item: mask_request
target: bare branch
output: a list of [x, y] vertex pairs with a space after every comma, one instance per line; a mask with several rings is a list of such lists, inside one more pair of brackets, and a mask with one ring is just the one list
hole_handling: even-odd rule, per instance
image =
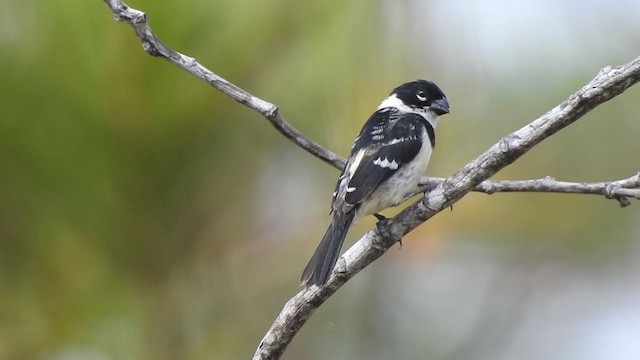
[[308, 152], [326, 162], [340, 169], [344, 168], [345, 160], [339, 156], [323, 147], [300, 132], [284, 119], [275, 105], [251, 94], [214, 73], [197, 62], [195, 58], [184, 55], [170, 48], [159, 39], [148, 25], [146, 14], [141, 11], [131, 8], [120, 0], [104, 0], [113, 13], [116, 21], [124, 21], [131, 25], [142, 44], [143, 49], [150, 55], [163, 58], [207, 83], [236, 101], [254, 110], [263, 116], [283, 135]]
[[[623, 207], [631, 204], [627, 198], [631, 198], [640, 199], [640, 172], [638, 174], [628, 178], [616, 181], [588, 183], [570, 182], [558, 181], [551, 177], [547, 177], [539, 179], [525, 180], [502, 180], [498, 181], [486, 180], [474, 187], [472, 191], [485, 193], [490, 195], [498, 192], [536, 192], [599, 195], [618, 200]], [[434, 188], [446, 180], [445, 178], [422, 177], [420, 188], [415, 194], [423, 193]]]
[[346, 282], [361, 270], [381, 256], [407, 233], [456, 202], [477, 186], [500, 170], [513, 162], [540, 142], [576, 121], [595, 107], [615, 97], [640, 80], [640, 57], [630, 62], [615, 68], [607, 67], [601, 70], [597, 76], [565, 101], [534, 121], [505, 137], [463, 168], [439, 184], [422, 199], [411, 205], [395, 217], [381, 224], [378, 230], [370, 230], [343, 255], [327, 284], [320, 288], [316, 286], [302, 290], [287, 302], [258, 347], [253, 359], [279, 359], [292, 339], [315, 310]]

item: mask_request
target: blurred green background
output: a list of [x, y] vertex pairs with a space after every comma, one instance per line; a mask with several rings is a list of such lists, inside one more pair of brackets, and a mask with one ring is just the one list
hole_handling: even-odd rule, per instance
[[[328, 224], [328, 207], [337, 171], [291, 144], [270, 127], [269, 122], [167, 62], [146, 55], [128, 25], [116, 22], [103, 1], [0, 0], [0, 269], [0, 359], [248, 359], [286, 300], [298, 290], [299, 275]], [[185, 2], [137, 0], [128, 4], [146, 12], [157, 35], [172, 48], [194, 57], [221, 76], [279, 106], [284, 116], [303, 133], [344, 156], [364, 120], [395, 85], [417, 78], [431, 78], [445, 90], [453, 109], [438, 128], [438, 145], [427, 174], [446, 177], [498, 140], [562, 101], [606, 65], [619, 65], [640, 55], [640, 5], [637, 1], [485, 1], [359, 1], [339, 2], [190, 0]], [[640, 331], [640, 203], [624, 209], [604, 197], [530, 194], [470, 195], [409, 235], [400, 252], [395, 249], [360, 274], [316, 312], [289, 347], [284, 359], [640, 359], [637, 335]], [[539, 146], [497, 176], [500, 180], [551, 176], [568, 181], [601, 181], [628, 177], [639, 171], [640, 91], [638, 85]], [[350, 232], [347, 247], [375, 222], [365, 218]]]

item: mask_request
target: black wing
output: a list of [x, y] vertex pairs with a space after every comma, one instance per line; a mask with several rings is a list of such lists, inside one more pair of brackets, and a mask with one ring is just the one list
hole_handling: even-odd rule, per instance
[[349, 176], [346, 188], [345, 201], [349, 204], [355, 205], [361, 202], [375, 190], [378, 186], [415, 157], [422, 147], [422, 135], [425, 127], [430, 138], [433, 131], [427, 121], [418, 114], [399, 114], [393, 109], [383, 109], [373, 114], [364, 126], [354, 146], [344, 176]]

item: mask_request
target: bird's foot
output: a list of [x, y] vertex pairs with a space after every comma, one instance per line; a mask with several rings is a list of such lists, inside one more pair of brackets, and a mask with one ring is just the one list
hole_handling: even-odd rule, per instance
[[386, 238], [390, 237], [390, 234], [388, 230], [389, 224], [389, 219], [386, 217], [380, 214], [372, 214], [379, 220], [376, 224], [377, 229], [380, 234], [381, 235]]
[[[372, 214], [379, 220], [376, 224], [377, 229], [381, 236], [385, 238], [391, 238], [392, 236], [390, 232], [388, 231], [389, 227], [389, 223], [390, 219], [380, 214]], [[402, 239], [399, 239], [398, 242], [400, 245], [400, 250], [402, 247]]]

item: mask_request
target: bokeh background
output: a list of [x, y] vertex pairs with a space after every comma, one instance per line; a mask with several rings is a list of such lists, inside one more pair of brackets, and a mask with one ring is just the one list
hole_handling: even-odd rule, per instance
[[[286, 300], [298, 290], [298, 277], [329, 222], [328, 207], [337, 171], [283, 139], [264, 119], [168, 63], [145, 54], [129, 26], [114, 22], [108, 7], [100, 0], [0, 0], [0, 355], [0, 359], [248, 359]], [[155, 31], [170, 47], [194, 57], [220, 75], [280, 107], [284, 116], [301, 131], [344, 157], [363, 122], [385, 95], [399, 83], [419, 78], [433, 79], [445, 90], [453, 109], [438, 128], [438, 145], [427, 174], [446, 177], [498, 140], [562, 101], [605, 66], [624, 63], [640, 55], [640, 1], [470, 1], [229, 1], [211, 0], [165, 1], [135, 0], [128, 4], [146, 12]], [[287, 350], [284, 359], [640, 359], [640, 202], [622, 210], [615, 201], [587, 195], [472, 194], [408, 235], [401, 250], [395, 249], [357, 276], [315, 313]], [[495, 177], [499, 179], [523, 179], [550, 176], [569, 181], [601, 181], [628, 177], [639, 171], [640, 87], [636, 86], [545, 142]], [[364, 219], [350, 232], [346, 247], [374, 225], [374, 219]]]

